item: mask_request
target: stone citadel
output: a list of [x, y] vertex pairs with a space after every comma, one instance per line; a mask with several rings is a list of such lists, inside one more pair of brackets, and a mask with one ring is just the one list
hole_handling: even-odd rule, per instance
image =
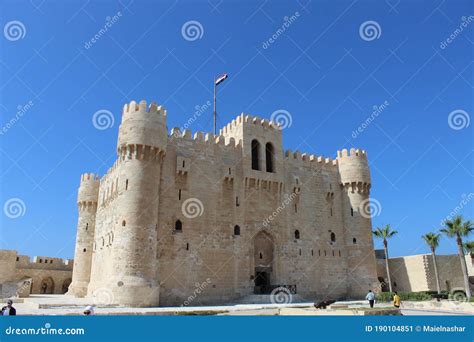
[[275, 287], [282, 286], [304, 298], [360, 298], [370, 289], [379, 288], [373, 243], [371, 219], [367, 212], [371, 182], [366, 151], [353, 149], [338, 151], [336, 160], [282, 150], [282, 127], [273, 122], [249, 115], [242, 114], [222, 129], [218, 135], [175, 129], [168, 135], [166, 110], [161, 106], [133, 101], [124, 107], [118, 135], [117, 160], [103, 177], [88, 173], [82, 175], [78, 192], [78, 224], [72, 283], [68, 293], [76, 296], [101, 298], [110, 303], [137, 306], [151, 306], [186, 305], [199, 287], [199, 296], [193, 304], [224, 304], [257, 293], [270, 293]]

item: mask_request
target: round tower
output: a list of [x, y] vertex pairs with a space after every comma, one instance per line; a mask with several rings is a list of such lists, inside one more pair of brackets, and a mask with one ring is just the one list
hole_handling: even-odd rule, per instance
[[98, 176], [94, 174], [86, 174], [81, 175], [80, 186], [78, 190], [78, 221], [76, 243], [72, 281], [68, 293], [78, 297], [84, 297], [87, 293], [87, 288], [90, 280], [93, 246], [95, 226], [95, 221], [97, 208], [99, 187], [100, 183]]
[[122, 120], [119, 130], [117, 152], [118, 150], [119, 195], [117, 199], [118, 226], [115, 230], [114, 247], [112, 252], [113, 258], [113, 268], [109, 277], [108, 289], [112, 292], [113, 300], [118, 303], [137, 306], [154, 306], [159, 304], [159, 281], [157, 271], [157, 232], [159, 193], [162, 160], [166, 150], [167, 141], [166, 112], [164, 108], [153, 103], [148, 108], [145, 100], [138, 104], [133, 100], [129, 105], [124, 105]]
[[372, 234], [371, 210], [373, 206], [369, 196], [371, 185], [371, 180], [366, 151], [352, 148], [349, 152], [345, 149], [337, 152], [337, 160], [340, 177], [340, 182], [342, 189], [342, 205], [345, 236], [345, 243], [347, 255], [349, 276], [348, 279], [352, 283], [348, 284], [349, 295], [353, 297], [358, 297], [364, 295], [369, 289], [373, 289], [378, 283], [377, 279], [376, 266]]

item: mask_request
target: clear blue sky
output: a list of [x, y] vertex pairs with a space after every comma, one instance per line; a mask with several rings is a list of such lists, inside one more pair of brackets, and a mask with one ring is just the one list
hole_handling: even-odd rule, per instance
[[[199, 106], [212, 100], [212, 79], [225, 71], [230, 75], [219, 89], [219, 127], [243, 111], [267, 118], [276, 110], [283, 109], [291, 113], [292, 125], [284, 130], [284, 148], [335, 158], [336, 150], [355, 146], [368, 150], [372, 171], [372, 195], [381, 205], [382, 210], [373, 220], [374, 226], [389, 223], [400, 232], [390, 243], [391, 255], [404, 255], [428, 252], [419, 237], [426, 232], [437, 230], [442, 220], [459, 205], [465, 217], [473, 219], [474, 200], [461, 204], [463, 197], [473, 192], [473, 123], [467, 124], [473, 114], [473, 50], [474, 14], [472, 1], [280, 1], [182, 1], [176, 2], [128, 1], [2, 1], [0, 15], [3, 34], [0, 38], [1, 102], [0, 108], [1, 208], [10, 200], [18, 198], [25, 204], [21, 213], [1, 211], [0, 248], [16, 249], [22, 254], [73, 257], [77, 215], [76, 194], [81, 172], [96, 172], [102, 175], [114, 161], [118, 127], [123, 104], [131, 100], [154, 100], [168, 108], [168, 127], [182, 126]], [[112, 111], [115, 121], [112, 128], [101, 130], [94, 128], [92, 117], [99, 109]], [[193, 131], [212, 131], [212, 109], [208, 109], [189, 128]], [[382, 105], [387, 100], [388, 106], [354, 139], [353, 133], [372, 113], [374, 105]], [[189, 21], [198, 21], [198, 37], [182, 35], [182, 26]], [[376, 21], [376, 37], [360, 34], [360, 26], [367, 21]], [[443, 238], [439, 250], [443, 254], [456, 252], [454, 242]], [[85, 46], [106, 24], [107, 16], [113, 23], [89, 48]], [[281, 34], [277, 32], [292, 15], [291, 23]], [[16, 115], [19, 105], [25, 108], [23, 115]], [[453, 110], [455, 119], [449, 125], [448, 116]], [[265, 47], [273, 34], [277, 38]], [[452, 41], [440, 46], [452, 34]]]

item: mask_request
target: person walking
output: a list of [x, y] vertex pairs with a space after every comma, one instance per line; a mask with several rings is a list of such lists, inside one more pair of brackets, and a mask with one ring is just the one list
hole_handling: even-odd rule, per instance
[[13, 304], [12, 300], [8, 300], [6, 306], [2, 307], [1, 311], [1, 315], [4, 316], [15, 316], [16, 314], [16, 309], [11, 305]]
[[373, 290], [369, 290], [369, 291], [366, 296], [366, 300], [370, 301], [369, 302], [370, 308], [373, 308], [374, 307], [375, 299], [375, 294], [371, 291]]
[[399, 308], [401, 304], [401, 299], [397, 292], [395, 290], [393, 300], [393, 305], [397, 308]]

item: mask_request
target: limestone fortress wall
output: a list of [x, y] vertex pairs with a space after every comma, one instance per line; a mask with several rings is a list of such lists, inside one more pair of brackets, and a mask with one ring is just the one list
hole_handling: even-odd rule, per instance
[[0, 249], [0, 294], [2, 298], [19, 296], [22, 297], [32, 294], [62, 294], [66, 292], [71, 283], [73, 263], [72, 260], [43, 256], [36, 256], [31, 260], [29, 256], [20, 255], [14, 250], [4, 250]]
[[124, 107], [118, 138], [116, 162], [102, 178], [92, 174], [82, 174], [78, 195], [79, 212], [73, 278], [69, 293], [78, 296], [87, 296], [110, 303], [139, 306], [170, 305], [186, 305], [199, 288], [196, 304], [213, 304], [228, 303], [242, 297], [280, 285], [293, 286], [297, 294], [311, 298], [354, 298], [363, 296], [369, 289], [379, 287], [372, 236], [372, 223], [367, 211], [371, 182], [366, 152], [362, 150], [338, 151], [336, 160], [283, 150], [281, 128], [275, 123], [248, 115], [242, 114], [222, 129], [218, 136], [175, 129], [168, 135], [165, 110], [161, 105], [132, 102]]

